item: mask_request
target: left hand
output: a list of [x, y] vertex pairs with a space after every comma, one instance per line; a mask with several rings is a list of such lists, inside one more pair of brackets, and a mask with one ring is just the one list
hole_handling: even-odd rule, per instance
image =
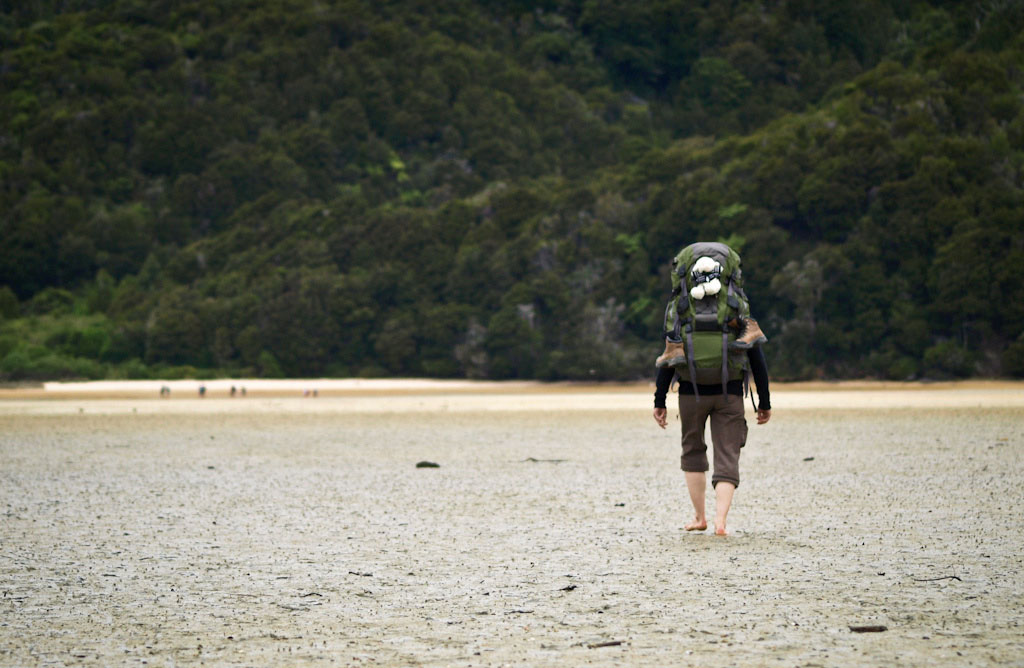
[[757, 409], [757, 424], [761, 425], [766, 424], [770, 420], [771, 414], [771, 409]]

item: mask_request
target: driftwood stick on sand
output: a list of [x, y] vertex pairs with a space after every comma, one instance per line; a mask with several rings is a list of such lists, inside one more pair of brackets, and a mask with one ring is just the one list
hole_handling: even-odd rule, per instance
[[852, 625], [848, 627], [852, 632], [859, 633], [865, 633], [884, 632], [888, 630], [887, 626], [883, 625]]

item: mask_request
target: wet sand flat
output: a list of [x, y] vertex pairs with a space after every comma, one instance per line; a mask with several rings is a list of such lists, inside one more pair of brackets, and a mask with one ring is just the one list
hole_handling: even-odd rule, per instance
[[[976, 384], [907, 389], [893, 386], [780, 386], [773, 391], [774, 417], [768, 426], [751, 425], [727, 539], [681, 530], [691, 513], [679, 466], [679, 427], [671, 401], [669, 430], [653, 425], [649, 386], [483, 386], [326, 388], [317, 399], [297, 397], [293, 387], [228, 400], [217, 386], [209, 397], [161, 399], [128, 386], [99, 392], [8, 392], [0, 401], [0, 665], [329, 665], [440, 666], [1024, 665], [1024, 514], [1024, 387], [1018, 384]], [[854, 633], [849, 627], [886, 627], [882, 632]], [[440, 468], [415, 468], [424, 459]]]

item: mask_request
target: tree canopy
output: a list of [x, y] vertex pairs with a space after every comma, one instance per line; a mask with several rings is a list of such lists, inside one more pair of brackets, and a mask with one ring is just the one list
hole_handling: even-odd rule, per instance
[[627, 379], [648, 376], [659, 351], [670, 258], [692, 240], [726, 240], [741, 253], [753, 312], [770, 339], [767, 351], [773, 375], [782, 378], [1024, 376], [1024, 5], [1017, 3], [846, 1], [551, 0], [465, 3], [452, 0], [206, 0], [202, 2], [33, 0], [0, 15], [0, 380], [231, 374], [572, 379]]

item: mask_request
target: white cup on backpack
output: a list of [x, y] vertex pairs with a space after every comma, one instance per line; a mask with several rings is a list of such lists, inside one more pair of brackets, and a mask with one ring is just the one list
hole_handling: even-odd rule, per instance
[[[721, 289], [721, 282], [716, 276], [721, 273], [721, 264], [712, 258], [707, 256], [703, 256], [694, 263], [691, 274], [696, 284], [690, 291], [691, 297], [695, 300], [699, 300], [719, 293]], [[713, 275], [716, 277], [708, 280], [708, 275]]]

